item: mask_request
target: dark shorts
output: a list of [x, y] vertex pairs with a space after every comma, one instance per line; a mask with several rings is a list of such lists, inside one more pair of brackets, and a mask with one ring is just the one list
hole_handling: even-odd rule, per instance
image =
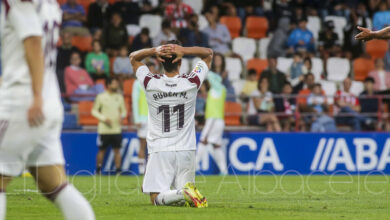
[[100, 135], [100, 141], [99, 148], [102, 149], [106, 149], [109, 147], [116, 148], [120, 148], [121, 146], [122, 138], [122, 134], [104, 134]]

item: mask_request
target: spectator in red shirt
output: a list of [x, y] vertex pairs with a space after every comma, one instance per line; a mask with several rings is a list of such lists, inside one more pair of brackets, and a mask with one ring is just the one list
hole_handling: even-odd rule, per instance
[[359, 99], [354, 95], [350, 91], [351, 86], [352, 82], [351, 78], [347, 77], [343, 82], [343, 90], [339, 90], [336, 92], [334, 113], [340, 115], [336, 117], [336, 122], [339, 124], [347, 124], [351, 126], [356, 131], [361, 131], [361, 123], [366, 119], [358, 114], [361, 109]]
[[173, 29], [174, 28], [184, 28], [188, 26], [187, 21], [188, 20], [190, 15], [193, 14], [193, 9], [188, 5], [182, 2], [182, 0], [175, 0], [174, 3], [167, 5], [166, 9], [165, 10], [165, 17], [171, 20]]

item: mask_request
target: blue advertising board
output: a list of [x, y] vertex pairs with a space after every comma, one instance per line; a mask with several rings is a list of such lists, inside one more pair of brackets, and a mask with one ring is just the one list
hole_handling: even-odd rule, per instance
[[[226, 152], [229, 174], [246, 175], [268, 175], [273, 174], [280, 175], [337, 174], [359, 174], [380, 173], [390, 174], [390, 135], [386, 133], [327, 133], [323, 134], [305, 133], [270, 133], [248, 132], [225, 132], [223, 148]], [[95, 158], [97, 151], [96, 143], [97, 133], [75, 133], [67, 132], [62, 134], [62, 141], [67, 164], [66, 168], [69, 175], [92, 175], [95, 171], [96, 162]], [[123, 159], [122, 164], [122, 170], [129, 174], [138, 174], [137, 155], [139, 148], [139, 142], [134, 132], [123, 133], [123, 138], [121, 151]], [[205, 175], [218, 174], [218, 169], [213, 158], [212, 148], [210, 145], [209, 154], [202, 157], [198, 172]], [[113, 156], [111, 151], [106, 157], [103, 168], [104, 172], [114, 171]]]

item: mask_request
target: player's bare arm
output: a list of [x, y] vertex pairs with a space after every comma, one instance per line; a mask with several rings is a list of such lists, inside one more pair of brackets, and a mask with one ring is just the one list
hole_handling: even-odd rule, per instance
[[355, 36], [355, 39], [359, 40], [368, 41], [374, 39], [390, 39], [390, 27], [386, 27], [382, 29], [377, 31], [373, 31], [367, 28], [361, 27], [357, 27], [361, 32]]
[[170, 44], [172, 45], [167, 45], [172, 47], [172, 53], [175, 54], [176, 54], [176, 59], [172, 62], [174, 63], [178, 61], [185, 55], [189, 55], [196, 56], [202, 59], [207, 65], [210, 69], [213, 56], [213, 52], [210, 48], [198, 47], [183, 47], [179, 45]]
[[44, 119], [42, 108], [43, 103], [42, 94], [43, 80], [44, 64], [44, 60], [42, 47], [41, 42], [42, 42], [41, 37], [37, 36], [32, 36], [25, 39], [23, 43], [25, 52], [26, 59], [29, 67], [29, 72], [31, 77], [32, 83], [33, 101], [28, 111], [28, 120], [31, 127], [35, 127], [39, 126], [43, 123]]
[[139, 67], [143, 65], [146, 65], [141, 61], [144, 59], [148, 57], [155, 56], [160, 62], [164, 62], [164, 59], [160, 58], [162, 57], [170, 57], [172, 52], [172, 50], [170, 46], [166, 45], [162, 45], [162, 46], [151, 48], [143, 49], [136, 51], [132, 52], [129, 57], [132, 66], [134, 71], [136, 72]]

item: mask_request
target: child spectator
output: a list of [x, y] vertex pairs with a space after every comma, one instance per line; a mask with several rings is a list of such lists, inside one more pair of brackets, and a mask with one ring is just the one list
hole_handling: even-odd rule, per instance
[[151, 39], [149, 35], [149, 29], [145, 27], [143, 28], [142, 28], [140, 33], [137, 35], [135, 37], [132, 43], [131, 50], [129, 51], [134, 51], [146, 48], [150, 48], [152, 47], [152, 43]]
[[321, 84], [317, 83], [313, 86], [312, 92], [307, 98], [307, 105], [313, 109], [316, 113], [322, 113], [323, 111], [323, 106], [326, 105], [326, 98], [322, 93], [322, 91]]
[[299, 84], [299, 82], [302, 82], [304, 77], [304, 72], [305, 68], [304, 63], [302, 59], [302, 55], [299, 53], [295, 53], [293, 58], [293, 62], [290, 68], [290, 72], [288, 76], [292, 85], [295, 86]]
[[128, 51], [126, 46], [122, 46], [119, 52], [119, 56], [116, 57], [114, 61], [113, 67], [113, 71], [121, 80], [127, 78], [129, 78], [133, 76], [133, 71], [132, 66], [128, 57]]
[[92, 79], [96, 81], [98, 79], [107, 79], [109, 76], [109, 69], [110, 71], [109, 63], [109, 59], [107, 55], [102, 50], [100, 42], [96, 40], [92, 42], [93, 50], [93, 51], [88, 53], [86, 57], [85, 63], [86, 69], [92, 78]]
[[245, 99], [251, 95], [254, 91], [256, 91], [258, 86], [257, 73], [255, 69], [250, 69], [249, 71], [248, 69], [247, 77], [244, 85], [240, 95], [241, 98]]
[[288, 46], [290, 49], [290, 51], [299, 51], [310, 52], [314, 52], [314, 40], [312, 32], [308, 30], [306, 26], [307, 24], [307, 20], [308, 19], [304, 18], [299, 21], [298, 26], [297, 28], [293, 30], [289, 37], [287, 42]]

